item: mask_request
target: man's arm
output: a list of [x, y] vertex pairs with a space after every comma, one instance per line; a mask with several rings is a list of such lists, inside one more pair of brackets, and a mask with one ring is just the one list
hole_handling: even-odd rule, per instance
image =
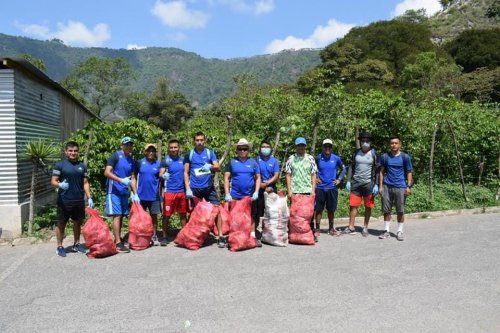
[[286, 176], [286, 182], [288, 194], [291, 199], [292, 194], [293, 195], [291, 183], [292, 183], [292, 177], [291, 173], [287, 173]]
[[383, 166], [380, 166], [379, 177], [378, 176], [379, 188], [379, 192], [382, 193], [383, 191], [383, 185], [385, 169]]
[[214, 172], [219, 172], [220, 170], [220, 165], [218, 161], [219, 160], [216, 160], [212, 162], [212, 164], [211, 171]]
[[187, 161], [184, 165], [184, 178], [185, 188], [186, 190], [190, 188], [190, 163], [188, 162]]
[[224, 174], [224, 191], [225, 195], [231, 194], [230, 193], [230, 188], [229, 190], [230, 184], [231, 172], [227, 171]]
[[91, 199], [90, 184], [87, 177], [84, 177], [83, 183], [83, 187], [85, 194], [88, 200], [90, 197]]
[[316, 184], [316, 180], [317, 176], [316, 173], [312, 173], [311, 176], [312, 187], [312, 191], [311, 194], [313, 195], [315, 194]]
[[410, 195], [411, 193], [411, 186], [413, 186], [413, 179], [412, 172], [410, 171], [408, 172], [407, 173], [407, 185], [405, 193], [405, 195]]

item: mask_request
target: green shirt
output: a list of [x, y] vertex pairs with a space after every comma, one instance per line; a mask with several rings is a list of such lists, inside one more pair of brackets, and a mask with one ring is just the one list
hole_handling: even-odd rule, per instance
[[292, 178], [291, 183], [292, 193], [312, 193], [312, 184], [311, 175], [317, 173], [317, 167], [313, 156], [306, 154], [303, 156], [299, 156], [296, 154], [290, 156], [286, 163], [285, 170], [286, 173], [291, 174]]

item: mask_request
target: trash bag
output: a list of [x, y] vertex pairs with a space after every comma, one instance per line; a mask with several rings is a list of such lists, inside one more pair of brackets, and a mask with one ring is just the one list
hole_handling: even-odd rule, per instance
[[278, 194], [264, 192], [265, 204], [265, 209], [262, 227], [262, 234], [261, 241], [271, 245], [286, 247], [288, 243], [288, 231], [289, 215], [286, 196], [281, 192]]
[[204, 243], [213, 227], [214, 221], [212, 217], [212, 212], [215, 206], [210, 203], [203, 200], [196, 205], [190, 216], [189, 221], [180, 231], [174, 241], [179, 246], [192, 250], [198, 250]]
[[133, 203], [131, 208], [129, 222], [129, 236], [128, 241], [129, 245], [132, 250], [143, 250], [147, 248], [151, 245], [151, 239], [155, 231], [152, 220], [151, 215], [143, 209], [143, 207], [138, 203]]
[[91, 216], [86, 222], [82, 229], [82, 233], [85, 240], [85, 244], [89, 251], [86, 255], [90, 258], [100, 258], [110, 256], [118, 253], [107, 224], [102, 219], [99, 215], [99, 211], [88, 207], [84, 210]]
[[315, 197], [312, 195], [305, 195], [300, 194], [296, 195], [292, 195], [291, 202], [290, 215], [289, 240], [290, 243], [310, 245], [314, 245], [315, 243], [313, 233], [310, 226], [310, 222], [313, 216], [314, 210], [314, 203]]
[[218, 232], [217, 221], [216, 219], [218, 214], [216, 213], [220, 213], [221, 218], [222, 222], [222, 235], [228, 235], [230, 226], [231, 216], [226, 204], [222, 204], [221, 206], [215, 207], [212, 213], [212, 215], [214, 222], [213, 234], [218, 237], [219, 233]]
[[240, 200], [233, 200], [230, 204], [230, 213], [231, 219], [229, 231], [228, 246], [231, 251], [239, 251], [254, 248], [256, 247], [256, 239], [250, 235], [252, 218], [251, 215], [251, 197], [245, 197]]

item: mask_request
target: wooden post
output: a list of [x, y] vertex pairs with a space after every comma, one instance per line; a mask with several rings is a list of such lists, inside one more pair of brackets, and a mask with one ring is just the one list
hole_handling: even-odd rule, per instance
[[276, 156], [276, 152], [277, 152], [280, 141], [280, 136], [281, 134], [279, 128], [278, 130], [275, 137], [275, 142], [272, 152], [273, 157], [275, 154]]
[[317, 134], [319, 126], [320, 121], [319, 120], [319, 111], [317, 111], [315, 115], [314, 122], [313, 134], [312, 141], [310, 148], [310, 154], [313, 155], [316, 153], [315, 148], [317, 140]]
[[[226, 116], [228, 124], [227, 133], [227, 138], [225, 150], [222, 156], [219, 160], [219, 164], [222, 169], [222, 165], [224, 161], [227, 157], [229, 153], [230, 149], [232, 145], [233, 136], [232, 123], [232, 118], [231, 114]], [[219, 197], [219, 198], [223, 198], [221, 197], [220, 184], [220, 174], [224, 174], [224, 172], [217, 172], [214, 176], [214, 186]]]
[[431, 145], [430, 155], [429, 166], [429, 183], [430, 197], [432, 202], [434, 201], [433, 180], [433, 164], [435, 147], [436, 137], [439, 126], [439, 125], [440, 124], [436, 123], [433, 131]]
[[92, 142], [93, 134], [94, 129], [92, 127], [88, 135], [88, 139], [86, 144], [84, 156], [83, 161], [86, 166], [88, 161], [88, 156], [91, 146]]
[[482, 176], [484, 170], [485, 158], [486, 157], [482, 156], [482, 159], [479, 165], [479, 173], [477, 186], [481, 186], [481, 182]]
[[467, 203], [469, 200], [466, 191], [464, 178], [463, 173], [463, 169], [461, 163], [460, 156], [458, 148], [458, 144], [455, 136], [453, 128], [450, 122], [446, 119], [447, 124], [450, 130], [451, 135], [454, 143], [455, 151], [458, 163], [462, 188], [464, 199]]
[[157, 160], [160, 161], [162, 160], [162, 143], [161, 139], [157, 139], [157, 144], [156, 142], [157, 150]]
[[360, 142], [358, 138], [359, 138], [359, 127], [356, 126], [355, 129], [355, 141], [356, 149], [360, 149], [361, 145], [360, 147]]

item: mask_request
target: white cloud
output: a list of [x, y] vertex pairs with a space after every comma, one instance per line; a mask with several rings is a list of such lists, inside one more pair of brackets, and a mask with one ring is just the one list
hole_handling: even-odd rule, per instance
[[284, 39], [276, 39], [267, 45], [265, 51], [268, 53], [275, 53], [283, 50], [290, 49], [315, 48], [321, 48], [342, 37], [349, 32], [349, 30], [355, 26], [354, 24], [350, 24], [339, 22], [333, 19], [330, 19], [326, 26], [317, 26], [312, 34], [306, 38], [300, 38], [293, 36], [289, 36]]
[[232, 11], [243, 13], [253, 13], [256, 15], [266, 14], [274, 10], [275, 5], [274, 0], [260, 0], [249, 3], [243, 0], [209, 0], [210, 5], [221, 5], [230, 7]]
[[408, 10], [416, 10], [424, 8], [426, 10], [426, 14], [430, 16], [434, 14], [442, 9], [440, 4], [438, 0], [404, 0], [396, 5], [392, 16], [399, 16], [403, 14]]
[[183, 28], [202, 28], [208, 23], [209, 15], [201, 11], [189, 10], [186, 5], [186, 2], [182, 1], [173, 1], [164, 3], [160, 0], [158, 0], [155, 4], [151, 11], [152, 14], [160, 19], [163, 24], [170, 27]]
[[256, 15], [265, 14], [271, 12], [274, 8], [274, 0], [261, 0], [256, 2], [254, 12]]
[[26, 25], [22, 24], [18, 24], [22, 31], [28, 35], [48, 39], [52, 39], [56, 38], [62, 40], [66, 45], [80, 46], [95, 47], [102, 46], [104, 42], [111, 38], [111, 34], [108, 25], [103, 23], [96, 24], [93, 29], [89, 29], [83, 23], [75, 21], [68, 21], [68, 24], [60, 23], [57, 24], [57, 31], [50, 31], [49, 27], [45, 25], [30, 24]]
[[142, 46], [135, 44], [128, 44], [126, 48], [128, 50], [139, 50], [147, 48], [147, 46]]

